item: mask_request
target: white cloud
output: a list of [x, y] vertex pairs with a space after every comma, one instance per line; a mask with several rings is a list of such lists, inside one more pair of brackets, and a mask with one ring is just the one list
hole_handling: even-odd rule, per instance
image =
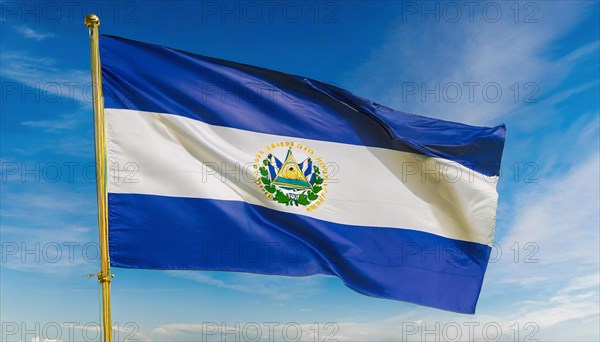
[[[180, 341], [195, 340], [219, 341], [225, 337], [232, 338], [234, 334], [239, 338], [257, 331], [253, 327], [260, 326], [261, 341], [290, 339], [289, 335], [284, 337], [286, 327], [294, 325], [293, 332], [300, 331], [302, 335], [302, 341], [311, 341], [328, 336], [328, 340], [351, 341], [467, 341], [523, 341], [527, 335], [530, 340], [560, 340], [597, 341], [597, 325], [598, 307], [592, 308], [599, 298], [589, 293], [599, 283], [587, 280], [575, 279], [573, 283], [583, 282], [585, 288], [566, 288], [559, 292], [552, 303], [524, 303], [513, 312], [502, 315], [478, 315], [474, 316], [449, 313], [438, 310], [419, 308], [381, 319], [373, 319], [367, 316], [358, 320], [338, 319], [334, 323], [297, 322], [271, 320], [267, 321], [211, 322], [212, 321], [164, 324], [152, 329], [152, 334], [160, 340], [176, 340]], [[552, 327], [567, 321], [574, 322], [572, 325], [562, 326], [562, 331], [551, 330]], [[587, 319], [590, 323], [585, 327], [573, 328], [582, 325], [577, 320]], [[269, 330], [269, 323], [274, 329]]]
[[[528, 303], [521, 309], [522, 313], [518, 320], [522, 322], [536, 322], [542, 330], [573, 320], [581, 320], [588, 317], [594, 318], [598, 318], [600, 313], [600, 308], [597, 304], [600, 299], [598, 289], [600, 285], [599, 277], [600, 273], [593, 273], [586, 275], [572, 278], [566, 286], [553, 293], [553, 295], [540, 301], [533, 301]], [[571, 332], [563, 335], [567, 338], [575, 338], [578, 332]], [[594, 329], [582, 329], [581, 334], [589, 334]]]
[[76, 274], [81, 275], [92, 272], [96, 272], [98, 267], [97, 248], [97, 242], [92, 238], [98, 235], [93, 234], [89, 228], [74, 226], [63, 227], [56, 229], [34, 229], [27, 227], [2, 226], [3, 251], [1, 268], [5, 269], [49, 275], [53, 277], [72, 276]]
[[564, 101], [573, 96], [581, 93], [599, 85], [600, 84], [600, 80], [596, 80], [594, 81], [588, 82], [574, 87], [554, 94], [544, 102], [554, 105], [559, 104]]
[[240, 273], [222, 273], [189, 271], [165, 271], [169, 275], [194, 281], [203, 284], [245, 293], [261, 295], [268, 297], [272, 300], [276, 300], [281, 301], [308, 297], [318, 294], [321, 290], [322, 277], [317, 276], [303, 277], [288, 277], [274, 276]]
[[39, 128], [49, 132], [55, 132], [67, 129], [72, 129], [79, 125], [81, 122], [82, 113], [75, 115], [72, 114], [68, 115], [61, 115], [60, 119], [52, 120], [29, 120], [21, 122], [21, 125], [28, 127], [35, 128]]
[[[516, 264], [509, 254], [497, 264], [491, 265], [489, 273], [491, 277], [488, 283], [510, 283], [530, 286], [533, 280], [538, 279], [540, 283], [549, 286], [562, 283], [568, 280], [562, 271], [567, 272], [572, 275], [593, 273], [598, 271], [600, 256], [598, 246], [600, 242], [600, 224], [598, 213], [600, 206], [600, 195], [598, 191], [600, 187], [599, 175], [600, 154], [596, 153], [574, 165], [569, 172], [550, 178], [541, 179], [535, 187], [519, 195], [515, 204], [517, 209], [514, 215], [514, 223], [506, 236], [500, 241], [500, 245], [507, 247], [519, 243], [522, 255]], [[523, 263], [523, 255], [532, 253], [535, 248], [539, 250], [534, 257], [540, 262], [530, 263]], [[536, 244], [527, 251], [523, 249], [526, 243]], [[505, 249], [504, 252], [508, 254], [513, 252]]]
[[[598, 214], [600, 206], [600, 179], [600, 152], [592, 150], [591, 155], [571, 165], [571, 169], [566, 172], [542, 179], [534, 187], [530, 187], [517, 196], [512, 227], [498, 244], [505, 247], [500, 261], [489, 265], [484, 285], [482, 302], [488, 301], [493, 302], [493, 297], [511, 295], [513, 302], [496, 304], [486, 311], [502, 310], [510, 307], [514, 313], [508, 312], [502, 319], [523, 322], [535, 322], [540, 328], [540, 333], [558, 340], [598, 340], [600, 323], [600, 267], [599, 263], [600, 221]], [[591, 319], [591, 323], [579, 329], [569, 329], [584, 319]], [[578, 145], [590, 147], [590, 140], [597, 144], [597, 140], [589, 137]], [[519, 251], [518, 258], [514, 260], [515, 250]], [[590, 122], [590, 126], [597, 127], [597, 122]], [[517, 248], [508, 249], [517, 243]], [[526, 262], [525, 256], [532, 257]], [[524, 248], [529, 243], [531, 248]]]
[[[498, 3], [506, 15], [499, 22], [491, 23], [478, 18], [474, 24], [465, 19], [456, 23], [444, 22], [436, 23], [432, 20], [400, 22], [391, 31], [381, 48], [374, 50], [368, 60], [347, 77], [358, 94], [378, 101], [393, 108], [428, 116], [474, 124], [496, 124], [529, 108], [525, 100], [540, 100], [555, 89], [581, 59], [586, 58], [598, 51], [598, 41], [590, 42], [575, 50], [556, 57], [549, 53], [554, 43], [587, 17], [590, 3], [540, 2], [535, 3], [539, 8], [538, 23], [515, 22], [509, 14], [514, 3]], [[547, 109], [547, 104], [540, 102], [535, 108], [546, 118], [555, 113]], [[503, 95], [496, 101], [496, 89], [500, 89]], [[415, 95], [410, 95], [412, 86], [417, 86]], [[431, 89], [437, 96], [426, 93]]]
[[23, 52], [1, 52], [0, 57], [1, 67], [0, 75], [36, 89], [36, 92], [26, 91], [18, 85], [11, 86], [9, 82], [5, 82], [6, 96], [20, 96], [19, 101], [42, 101], [50, 103], [55, 103], [61, 101], [82, 104], [83, 109], [91, 108], [91, 77], [89, 71], [71, 69], [58, 66], [55, 60], [47, 57], [32, 56]]
[[43, 33], [36, 31], [33, 29], [29, 27], [24, 25], [19, 25], [21, 26], [14, 26], [14, 29], [24, 37], [28, 39], [33, 39], [37, 41], [41, 41], [48, 38], [52, 38], [56, 36], [52, 33]]
[[73, 273], [84, 274], [97, 271], [97, 227], [86, 225], [95, 221], [96, 214], [94, 198], [77, 193], [70, 184], [66, 187], [60, 187], [56, 184], [37, 183], [31, 180], [27, 183], [3, 183], [2, 204], [0, 212], [1, 223], [0, 238], [3, 243], [3, 250], [1, 268], [27, 272], [33, 272], [56, 276], [72, 275]]

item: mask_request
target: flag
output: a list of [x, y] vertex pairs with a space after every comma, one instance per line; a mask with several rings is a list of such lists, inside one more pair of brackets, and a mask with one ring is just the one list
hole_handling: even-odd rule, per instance
[[99, 37], [107, 131], [109, 239], [111, 267], [174, 270], [215, 270], [291, 276], [335, 275], [348, 287], [367, 296], [399, 300], [462, 313], [474, 313], [492, 246], [498, 197], [496, 190], [506, 127], [477, 127], [398, 112], [334, 86], [308, 78], [107, 35]]

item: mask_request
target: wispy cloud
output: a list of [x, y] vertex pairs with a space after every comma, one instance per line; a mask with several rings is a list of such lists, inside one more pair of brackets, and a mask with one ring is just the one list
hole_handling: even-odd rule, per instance
[[[600, 254], [597, 246], [600, 242], [600, 220], [597, 213], [600, 203], [599, 186], [600, 154], [592, 149], [586, 158], [578, 157], [568, 170], [543, 179], [534, 187], [529, 187], [517, 196], [513, 211], [514, 219], [508, 232], [498, 244], [505, 247], [499, 262], [489, 265], [481, 301], [494, 303], [494, 298], [512, 292], [512, 302], [494, 306], [494, 311], [508, 306], [514, 314], [508, 314], [503, 319], [510, 319], [521, 322], [534, 322], [541, 328], [540, 332], [557, 340], [598, 340], [599, 309], [597, 304], [600, 299], [600, 271], [598, 262]], [[589, 146], [598, 143], [597, 130], [573, 146]], [[593, 318], [589, 328], [573, 330], [567, 327], [582, 319]], [[582, 130], [589, 131], [589, 127], [598, 127], [597, 119]]]
[[[294, 322], [294, 331], [300, 331], [303, 341], [311, 341], [319, 337], [328, 336], [332, 339], [342, 341], [425, 341], [430, 339], [458, 341], [480, 341], [484, 340], [505, 341], [522, 340], [525, 335], [533, 340], [572, 341], [597, 341], [599, 336], [594, 321], [598, 316], [598, 293], [593, 290], [599, 285], [597, 274], [586, 277], [575, 278], [565, 287], [555, 292], [548, 302], [522, 302], [513, 311], [494, 314], [480, 314], [475, 317], [450, 313], [424, 308], [420, 308], [378, 319], [363, 317], [356, 319], [347, 319], [339, 318], [325, 330], [326, 325], [322, 323], [316, 328], [315, 322]], [[209, 340], [217, 340], [224, 335], [225, 328], [208, 323], [183, 322], [162, 325], [152, 329], [152, 334], [164, 339], [183, 341], [198, 339]], [[243, 335], [247, 323], [260, 326], [268, 323], [255, 321], [248, 322], [224, 322], [228, 332]], [[289, 322], [278, 322], [274, 330], [269, 331], [271, 337], [283, 336], [282, 331]], [[579, 322], [590, 318], [590, 324], [582, 326]], [[571, 321], [560, 329], [553, 328]]]
[[52, 33], [42, 33], [24, 25], [19, 25], [21, 26], [14, 26], [14, 29], [24, 37], [28, 39], [33, 39], [37, 41], [41, 41], [48, 38], [52, 38], [56, 36]]
[[491, 267], [490, 282], [510, 283], [529, 286], [535, 278], [546, 287], [559, 285], [568, 280], [560, 270], [587, 274], [598, 270], [599, 251], [597, 246], [600, 241], [600, 223], [598, 215], [600, 204], [600, 195], [598, 191], [600, 184], [598, 179], [600, 158], [599, 153], [594, 153], [567, 172], [545, 179], [533, 189], [518, 196], [515, 204], [518, 209], [514, 213], [514, 222], [508, 234], [501, 240], [500, 245], [510, 246], [517, 242], [522, 246], [528, 243], [535, 244], [539, 251], [534, 258], [540, 262], [525, 264], [512, 262], [511, 258], [506, 258], [499, 263]]
[[[3, 201], [0, 211], [1, 218], [27, 218], [30, 226], [40, 226], [55, 225], [67, 217], [73, 217], [85, 215], [95, 216], [95, 200], [93, 194], [94, 185], [91, 181], [83, 185], [88, 187], [89, 193], [82, 192], [78, 184], [70, 183], [67, 176], [59, 179], [66, 183], [54, 183], [43, 180], [40, 175], [42, 168], [37, 166], [32, 166], [27, 179], [16, 178], [14, 184], [3, 181], [2, 199], [10, 199], [9, 203]], [[7, 232], [3, 228], [2, 233]]]
[[90, 228], [66, 224], [57, 228], [33, 228], [25, 226], [3, 226], [2, 230], [3, 250], [1, 269], [9, 269], [24, 272], [42, 273], [52, 277], [59, 277], [71, 275], [75, 273], [80, 275], [93, 272], [97, 269], [97, 247], [94, 238], [97, 234]]
[[[571, 279], [566, 286], [553, 292], [548, 301], [523, 301], [512, 307], [510, 311], [499, 312], [498, 308], [494, 309], [495, 314], [480, 314], [475, 317], [450, 313], [424, 308], [419, 308], [389, 317], [376, 320], [365, 317], [359, 320], [337, 319], [329, 333], [333, 339], [347, 341], [424, 341], [435, 335], [437, 339], [457, 341], [490, 340], [512, 341], [517, 335], [528, 336], [535, 340], [561, 340], [594, 341], [598, 340], [597, 321], [600, 309], [596, 304], [600, 298], [597, 289], [599, 285], [597, 273]], [[189, 322], [160, 325], [152, 330], [152, 334], [159, 336], [163, 339], [190, 340], [204, 335], [218, 339], [222, 331], [207, 323], [197, 323]], [[311, 340], [316, 336], [314, 322], [294, 322], [302, 333], [303, 340]], [[246, 322], [225, 322], [228, 331], [235, 331], [242, 334]], [[287, 322], [279, 322], [279, 327], [272, 332], [277, 335]], [[590, 320], [590, 324], [584, 325], [579, 324], [585, 320]], [[254, 320], [253, 324], [258, 325], [262, 324]], [[326, 335], [321, 330], [320, 335]]]
[[[0, 61], [2, 64], [0, 71], [0, 75], [39, 90], [35, 95], [39, 97], [44, 96], [47, 101], [54, 103], [59, 101], [72, 102], [83, 104], [83, 108], [87, 109], [91, 108], [91, 96], [89, 84], [91, 83], [88, 71], [74, 69], [60, 66], [53, 58], [45, 57], [33, 56], [23, 52], [2, 52], [0, 55]], [[8, 82], [5, 82], [5, 86], [8, 87]]]
[[95, 246], [88, 247], [97, 242], [97, 233], [94, 225], [96, 213], [93, 196], [87, 196], [76, 190], [73, 184], [45, 183], [36, 182], [30, 178], [28, 183], [3, 183], [2, 188], [0, 218], [2, 222], [0, 237], [3, 243], [3, 250], [1, 268], [29, 272], [38, 272], [56, 276], [63, 276], [77, 272], [84, 274], [97, 268], [97, 258]]
[[78, 126], [81, 122], [81, 115], [76, 115], [71, 114], [67, 115], [62, 115], [60, 119], [54, 120], [29, 120], [21, 122], [21, 125], [28, 127], [35, 128], [39, 128], [49, 132], [55, 132], [67, 129], [72, 129]]
[[203, 284], [245, 293], [261, 295], [269, 298], [273, 300], [286, 300], [304, 298], [315, 295], [321, 291], [322, 281], [321, 277], [315, 276], [298, 278], [280, 277], [240, 273], [228, 273], [177, 271], [167, 271], [168, 274], [177, 277], [187, 279]]
[[[490, 23], [478, 17], [475, 23], [467, 21], [433, 23], [433, 15], [427, 20], [421, 20], [421, 15], [411, 22], [399, 22], [379, 49], [375, 49], [366, 62], [348, 76], [357, 92], [394, 108], [429, 116], [475, 124], [497, 123], [520, 113], [530, 105], [529, 101], [539, 100], [552, 92], [580, 61], [598, 51], [598, 41], [585, 43], [580, 48], [560, 54], [550, 53], [554, 44], [588, 16], [590, 3], [539, 2], [539, 21], [534, 23], [521, 22], [517, 23], [506, 15], [498, 22]], [[504, 13], [510, 13], [511, 3], [498, 3]], [[535, 107], [547, 117], [555, 112]]]
[[57, 339], [45, 339], [47, 338], [40, 339], [40, 338], [38, 335], [37, 337], [31, 338], [31, 342], [61, 342], [61, 340]]

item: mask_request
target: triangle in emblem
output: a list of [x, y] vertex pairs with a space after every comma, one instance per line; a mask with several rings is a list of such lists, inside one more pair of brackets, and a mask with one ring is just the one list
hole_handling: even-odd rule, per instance
[[298, 189], [312, 189], [311, 184], [307, 180], [303, 172], [294, 158], [292, 154], [291, 147], [288, 152], [285, 160], [272, 183], [285, 188]]

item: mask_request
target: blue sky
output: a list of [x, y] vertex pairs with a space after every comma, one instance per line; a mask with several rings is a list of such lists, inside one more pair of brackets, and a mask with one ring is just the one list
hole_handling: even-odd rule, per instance
[[594, 341], [600, 340], [599, 199], [599, 94], [600, 26], [599, 3], [591, 1], [497, 2], [482, 3], [398, 2], [161, 1], [79, 2], [0, 2], [1, 157], [0, 232], [2, 251], [0, 268], [2, 339], [32, 341], [58, 338], [63, 341], [93, 339], [96, 330], [85, 325], [98, 321], [98, 287], [86, 274], [97, 272], [95, 188], [93, 180], [93, 128], [89, 83], [89, 44], [83, 18], [90, 10], [100, 15], [102, 32], [301, 75], [328, 82], [391, 107], [428, 116], [480, 125], [507, 124], [507, 140], [503, 161], [495, 248], [475, 316], [461, 315], [399, 302], [365, 297], [346, 288], [334, 277], [293, 278], [212, 272], [173, 272], [113, 269], [113, 319], [121, 328], [120, 340], [135, 330], [137, 340], [173, 341], [218, 338], [225, 335], [210, 330], [214, 322], [229, 328], [228, 341], [254, 337], [243, 325], [253, 322], [262, 327], [262, 337], [268, 340], [268, 324], [274, 323], [273, 338], [294, 340], [293, 328], [300, 327], [306, 341], [316, 329], [321, 341], [329, 335], [337, 340], [455, 340], [458, 331], [462, 339], [495, 340], [499, 326], [502, 340], [561, 340]]

